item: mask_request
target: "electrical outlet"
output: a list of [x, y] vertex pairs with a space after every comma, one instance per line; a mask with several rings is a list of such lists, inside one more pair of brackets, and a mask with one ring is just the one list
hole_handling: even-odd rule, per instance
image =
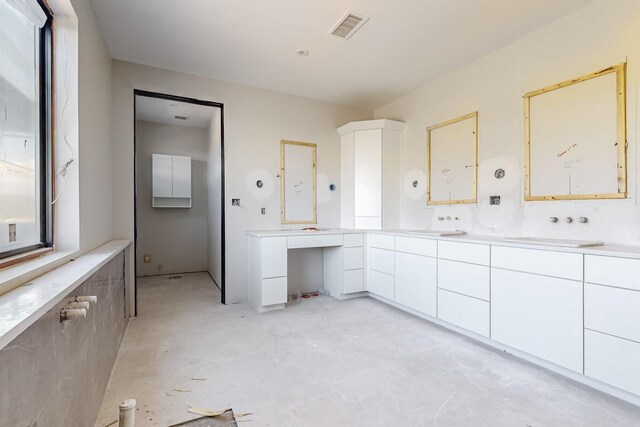
[[238, 198], [232, 198], [232, 206], [240, 206], [240, 199]]
[[146, 263], [151, 263], [151, 255], [149, 254], [144, 254], [143, 258], [143, 262]]
[[501, 199], [501, 197], [499, 196], [490, 196], [490, 205], [500, 205]]

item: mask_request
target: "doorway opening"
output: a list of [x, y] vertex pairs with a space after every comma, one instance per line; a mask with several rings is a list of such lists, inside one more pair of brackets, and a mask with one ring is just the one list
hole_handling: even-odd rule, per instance
[[134, 243], [135, 299], [134, 314], [138, 313], [138, 278], [146, 276], [167, 276], [206, 271], [220, 291], [221, 303], [225, 305], [225, 230], [224, 193], [224, 114], [223, 104], [215, 102], [134, 89]]

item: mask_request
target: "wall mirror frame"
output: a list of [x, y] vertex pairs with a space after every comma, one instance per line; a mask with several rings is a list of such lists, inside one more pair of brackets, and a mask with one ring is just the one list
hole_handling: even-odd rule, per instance
[[[477, 174], [478, 152], [478, 112], [476, 111], [432, 126], [427, 128], [427, 168], [426, 187], [427, 205], [477, 204]], [[447, 178], [442, 177], [433, 175], [439, 170], [446, 170]], [[440, 136], [436, 135], [436, 130], [444, 130], [448, 131]], [[439, 156], [443, 149], [447, 150], [447, 154]], [[448, 194], [448, 198], [444, 198], [441, 194]], [[452, 192], [452, 188], [458, 191]], [[458, 188], [453, 187], [454, 183]], [[464, 151], [463, 155], [460, 150]]]
[[[524, 94], [524, 110], [525, 154], [524, 177], [525, 201], [616, 199], [627, 198], [626, 84], [626, 62]], [[585, 112], [591, 113], [591, 117], [584, 117]], [[562, 126], [558, 124], [559, 119], [565, 121]], [[544, 100], [544, 95], [553, 93]], [[603, 76], [610, 76], [606, 81]], [[600, 114], [593, 112], [603, 110]]]
[[317, 144], [311, 143], [282, 140], [280, 145], [281, 149], [280, 168], [281, 196], [281, 224], [317, 224]]

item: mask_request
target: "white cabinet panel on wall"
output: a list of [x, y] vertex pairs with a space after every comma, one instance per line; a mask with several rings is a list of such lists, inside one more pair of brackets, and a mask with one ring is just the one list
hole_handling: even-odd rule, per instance
[[152, 156], [152, 191], [153, 197], [172, 197], [173, 193], [172, 185], [172, 156], [168, 155], [154, 154]]
[[395, 301], [398, 303], [423, 313], [434, 317], [436, 316], [437, 296], [437, 262], [435, 258], [399, 252], [395, 252]]
[[438, 318], [455, 325], [484, 336], [489, 337], [490, 331], [490, 306], [489, 302], [447, 291], [448, 290], [438, 289]]
[[372, 129], [370, 130], [355, 131], [354, 150], [354, 173], [355, 187], [354, 213], [355, 217], [382, 217], [382, 129]]
[[640, 355], [640, 344], [635, 342], [589, 330], [585, 330], [585, 375], [640, 396], [640, 371], [639, 367]]
[[491, 269], [491, 338], [497, 341], [580, 373], [583, 373], [583, 286], [582, 282], [498, 269]]
[[152, 154], [152, 206], [156, 208], [191, 208], [191, 158], [186, 156], [177, 156], [158, 154]]
[[341, 137], [341, 226], [345, 228], [368, 229], [388, 229], [400, 227], [400, 200], [402, 187], [401, 150], [403, 123], [390, 120], [374, 120], [351, 122], [337, 129]]

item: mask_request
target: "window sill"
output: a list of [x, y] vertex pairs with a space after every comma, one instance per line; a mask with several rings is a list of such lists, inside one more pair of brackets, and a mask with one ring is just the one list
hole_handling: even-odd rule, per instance
[[54, 248], [48, 247], [44, 247], [46, 248], [41, 248], [17, 255], [0, 260], [0, 270], [7, 268], [12, 267], [21, 263], [29, 261], [40, 257], [50, 253], [54, 251]]
[[[25, 278], [22, 285], [0, 296], [0, 351], [8, 344], [88, 278], [123, 250], [131, 243], [127, 240], [114, 240], [70, 262], [75, 253], [68, 252], [62, 253], [58, 252], [0, 271], [0, 289], [8, 283]], [[27, 275], [33, 275], [35, 271], [40, 272], [40, 276], [27, 283], [23, 283], [30, 280]]]

